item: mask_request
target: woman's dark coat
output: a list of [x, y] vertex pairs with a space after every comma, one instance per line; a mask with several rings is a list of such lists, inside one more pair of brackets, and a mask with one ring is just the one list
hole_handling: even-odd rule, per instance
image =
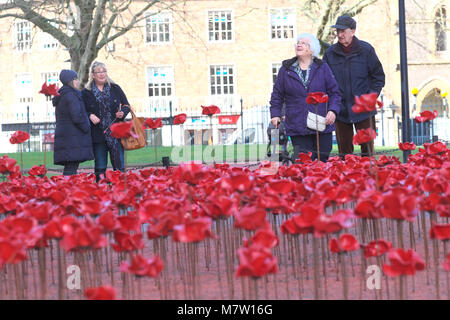
[[80, 91], [68, 86], [64, 85], [59, 91], [60, 96], [54, 97], [53, 102], [55, 109], [56, 124], [54, 148], [54, 164], [59, 165], [63, 165], [68, 162], [82, 162], [94, 159], [89, 121], [81, 95]]

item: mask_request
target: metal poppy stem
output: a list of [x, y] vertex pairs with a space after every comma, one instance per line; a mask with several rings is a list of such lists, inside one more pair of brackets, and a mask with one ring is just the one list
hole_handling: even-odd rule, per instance
[[318, 106], [316, 102], [315, 106], [316, 122], [316, 136], [317, 154], [317, 158], [319, 162], [320, 160], [320, 155], [319, 144], [319, 140], [318, 123]]

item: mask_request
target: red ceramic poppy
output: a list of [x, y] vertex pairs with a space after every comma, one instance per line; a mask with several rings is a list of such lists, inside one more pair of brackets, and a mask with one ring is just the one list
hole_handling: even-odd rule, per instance
[[257, 230], [251, 240], [251, 244], [254, 246], [261, 246], [267, 248], [272, 248], [276, 247], [279, 243], [279, 240], [274, 231], [271, 228], [269, 223], [265, 228]]
[[252, 207], [246, 207], [242, 208], [239, 212], [235, 213], [235, 221], [234, 226], [237, 228], [242, 228], [246, 230], [255, 230], [263, 227], [266, 223], [266, 210], [262, 208]]
[[448, 150], [446, 145], [440, 141], [437, 141], [431, 144], [427, 143], [424, 144], [424, 145], [427, 154], [436, 155], [444, 152]]
[[92, 288], [87, 288], [85, 291], [85, 295], [88, 299], [89, 300], [115, 300], [116, 298], [116, 291], [114, 287], [105, 285], [107, 286], [103, 286]]
[[214, 105], [209, 105], [211, 106], [201, 106], [202, 108], [202, 114], [205, 115], [212, 116], [212, 115], [221, 113], [221, 112], [220, 108]]
[[174, 117], [174, 121], [173, 124], [175, 125], [182, 124], [186, 121], [187, 117], [188, 116], [184, 113], [180, 114], [179, 114]]
[[129, 121], [125, 121], [127, 122], [121, 122], [112, 124], [110, 128], [111, 130], [111, 136], [118, 139], [131, 137], [133, 134], [131, 128], [132, 130], [133, 123]]
[[22, 131], [18, 130], [20, 131], [17, 131], [11, 136], [9, 141], [10, 141], [11, 144], [20, 144], [26, 141], [30, 138], [30, 135], [26, 132]]
[[376, 240], [372, 241], [367, 245], [363, 245], [365, 258], [380, 256], [384, 254], [389, 251], [392, 247], [392, 243], [382, 239], [380, 240]]
[[196, 242], [203, 241], [206, 237], [214, 238], [214, 236], [210, 229], [212, 224], [211, 218], [207, 217], [201, 217], [196, 219], [192, 219], [184, 223], [185, 224], [175, 225], [173, 229], [173, 240], [177, 242]]
[[343, 234], [338, 238], [340, 239], [334, 239], [336, 238], [331, 239], [329, 244], [330, 246], [330, 251], [334, 252], [335, 253], [339, 253], [343, 251], [346, 252], [358, 250], [360, 246], [357, 240], [353, 235], [349, 234]]
[[441, 240], [450, 240], [450, 224], [436, 224], [432, 226], [430, 230], [430, 238], [434, 239], [435, 238]]
[[356, 105], [352, 106], [352, 110], [354, 113], [371, 112], [376, 110], [377, 104], [380, 108], [383, 106], [382, 102], [381, 102], [377, 100], [378, 94], [376, 93], [370, 93], [368, 94], [364, 94], [360, 96], [355, 96], [355, 104]]
[[155, 255], [152, 259], [146, 259], [139, 254], [138, 255], [132, 256], [131, 259], [132, 260], [131, 264], [125, 261], [120, 265], [120, 271], [123, 272], [134, 274], [137, 276], [141, 276], [155, 277], [159, 275], [163, 269], [164, 265], [163, 261], [159, 257]]
[[116, 252], [120, 252], [136, 250], [144, 248], [145, 244], [142, 240], [143, 235], [141, 234], [143, 233], [137, 233], [133, 235], [129, 234], [129, 233], [119, 229], [114, 232], [114, 238], [116, 243], [111, 243], [111, 245]]
[[16, 160], [8, 157], [9, 156], [4, 155], [1, 159], [0, 157], [0, 173], [5, 174], [13, 171], [14, 168], [17, 162]]
[[412, 142], [406, 142], [404, 143], [398, 143], [399, 149], [403, 151], [410, 150], [414, 150], [416, 149], [416, 145]]
[[354, 135], [353, 139], [353, 143], [354, 145], [359, 144], [363, 144], [371, 141], [375, 139], [376, 137], [376, 132], [372, 128], [368, 128], [366, 129], [361, 129], [357, 131], [356, 135]]
[[196, 185], [205, 180], [206, 180], [209, 175], [209, 173], [202, 164], [191, 162], [189, 163], [181, 163], [173, 173], [172, 178], [175, 181], [184, 181], [192, 185]]
[[3, 264], [14, 264], [23, 261], [27, 259], [27, 255], [23, 244], [15, 241], [4, 239], [6, 240], [0, 240], [0, 269]]
[[239, 248], [238, 251], [239, 263], [240, 263], [236, 273], [236, 277], [248, 276], [255, 277], [259, 277], [263, 276], [267, 274], [273, 274], [278, 272], [278, 265], [277, 258], [272, 255], [269, 248], [264, 247], [260, 246], [252, 246], [248, 247]]
[[421, 115], [414, 118], [416, 122], [420, 123], [422, 122], [426, 122], [430, 121], [434, 119], [438, 116], [438, 112], [436, 110], [432, 111], [434, 112], [427, 110], [424, 111], [419, 114]]
[[307, 97], [306, 99], [306, 103], [309, 104], [319, 104], [324, 103], [328, 101], [328, 95], [322, 92], [310, 92]]
[[38, 92], [48, 97], [51, 96], [57, 96], [59, 95], [58, 90], [59, 89], [56, 84], [47, 85], [46, 81], [42, 86], [40, 91]]
[[242, 192], [249, 191], [253, 185], [254, 181], [252, 176], [246, 173], [239, 173], [235, 174], [231, 174], [227, 177], [222, 178], [221, 188], [228, 189], [233, 191]]
[[224, 195], [218, 195], [213, 198], [209, 199], [201, 204], [200, 202], [200, 207], [204, 210], [205, 214], [214, 219], [222, 217], [228, 217], [234, 213], [238, 209], [235, 201], [229, 197]]
[[391, 264], [392, 265], [384, 264], [383, 266], [383, 270], [385, 274], [392, 277], [404, 275], [414, 275], [418, 271], [424, 270], [425, 264], [415, 251], [411, 249], [407, 251], [402, 250], [404, 249], [398, 248], [400, 249], [391, 249], [388, 254], [388, 258]]
[[43, 177], [47, 172], [47, 170], [44, 165], [40, 165], [42, 166], [34, 166], [28, 171], [29, 175], [34, 176], [39, 176]]
[[162, 119], [162, 118], [155, 119], [149, 118], [145, 120], [145, 125], [149, 128], [153, 130], [155, 130], [163, 126]]
[[298, 156], [300, 158], [296, 159], [296, 163], [307, 163], [312, 162], [311, 156], [312, 158], [312, 152], [308, 152], [307, 154], [303, 153], [299, 153]]

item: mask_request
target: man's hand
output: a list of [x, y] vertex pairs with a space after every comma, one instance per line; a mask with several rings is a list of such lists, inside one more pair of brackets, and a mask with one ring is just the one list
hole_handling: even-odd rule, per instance
[[91, 121], [94, 125], [98, 124], [100, 121], [100, 120], [95, 114], [91, 114], [89, 117]]
[[271, 120], [271, 123], [275, 126], [273, 127], [277, 128], [280, 121], [280, 117], [273, 117]]
[[334, 123], [336, 119], [336, 116], [334, 112], [330, 111], [329, 111], [326, 116], [326, 125], [330, 125]]

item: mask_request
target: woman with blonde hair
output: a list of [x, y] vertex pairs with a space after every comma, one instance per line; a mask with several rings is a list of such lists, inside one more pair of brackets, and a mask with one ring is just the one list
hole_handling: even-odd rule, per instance
[[95, 162], [95, 172], [97, 183], [100, 179], [100, 176], [106, 172], [108, 160], [108, 152], [110, 156], [110, 161], [114, 170], [119, 170], [124, 171], [124, 150], [120, 140], [112, 137], [110, 128], [111, 124], [123, 121], [126, 117], [130, 110], [127, 98], [120, 86], [113, 82], [108, 75], [106, 67], [104, 63], [96, 61], [91, 65], [90, 72], [90, 80], [87, 85], [82, 91], [82, 95], [90, 121]]

